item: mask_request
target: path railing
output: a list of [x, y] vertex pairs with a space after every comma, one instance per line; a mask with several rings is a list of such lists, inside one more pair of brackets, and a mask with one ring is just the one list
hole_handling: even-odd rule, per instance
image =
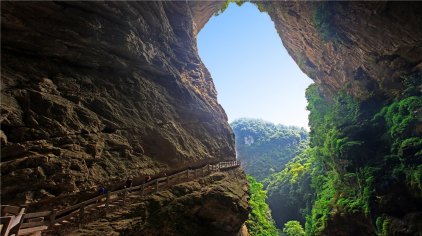
[[85, 212], [90, 209], [95, 209], [99, 207], [109, 212], [111, 203], [119, 202], [124, 205], [127, 201], [128, 196], [135, 194], [143, 196], [156, 193], [177, 183], [185, 182], [207, 176], [212, 173], [222, 171], [240, 166], [240, 162], [236, 160], [232, 161], [220, 162], [216, 164], [208, 164], [198, 168], [192, 169], [186, 169], [168, 176], [161, 177], [153, 179], [145, 183], [139, 184], [129, 188], [125, 188], [92, 198], [88, 200], [81, 202], [63, 209], [55, 209], [48, 211], [25, 213], [25, 208], [10, 206], [1, 206], [1, 216], [0, 220], [1, 236], [18, 235], [31, 235], [36, 234], [40, 235], [42, 231], [56, 227], [60, 227], [62, 222], [76, 219], [78, 223], [82, 223], [84, 218]]

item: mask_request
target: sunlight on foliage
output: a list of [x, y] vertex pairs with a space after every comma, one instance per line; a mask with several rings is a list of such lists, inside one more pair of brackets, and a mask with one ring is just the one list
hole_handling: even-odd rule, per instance
[[[393, 235], [398, 223], [397, 214], [403, 214], [415, 208], [411, 200], [422, 198], [422, 139], [420, 132], [422, 105], [422, 94], [419, 88], [422, 77], [418, 74], [409, 76], [410, 80], [404, 81], [407, 87], [406, 92], [388, 103], [381, 103], [374, 101], [358, 101], [343, 90], [326, 97], [315, 84], [309, 86], [306, 92], [308, 103], [310, 131], [309, 135], [310, 145], [301, 145], [302, 140], [307, 140], [307, 134], [302, 135], [300, 130], [290, 130], [267, 125], [256, 121], [241, 120], [233, 125], [236, 135], [236, 142], [243, 143], [237, 151], [240, 156], [242, 151], [255, 152], [254, 159], [262, 162], [254, 162], [253, 167], [256, 175], [261, 178], [270, 175], [263, 180], [274, 220], [279, 227], [285, 226], [282, 235], [304, 235], [301, 225], [305, 225], [306, 235], [329, 235], [333, 227], [342, 232], [353, 234], [357, 228], [360, 234], [366, 235], [370, 232], [382, 236]], [[348, 220], [348, 225], [339, 225], [335, 223]], [[411, 201], [397, 203], [403, 197]], [[281, 141], [289, 145], [281, 146], [277, 143]], [[269, 151], [274, 158], [265, 156]]]
[[265, 201], [266, 199], [266, 192], [262, 188], [262, 184], [258, 182], [251, 176], [247, 176], [250, 186], [250, 198], [249, 203], [252, 209], [249, 218], [246, 222], [246, 225], [249, 231], [252, 236], [274, 236], [278, 235], [277, 230], [271, 217], [270, 211]]
[[287, 163], [282, 171], [274, 174], [264, 180], [264, 186], [267, 191], [268, 201], [267, 201], [272, 211], [273, 217], [278, 227], [282, 228], [287, 221], [291, 220], [295, 220], [305, 223], [306, 206], [310, 203], [311, 197], [310, 181], [312, 149], [307, 149]]
[[305, 232], [301, 224], [297, 221], [288, 221], [285, 225], [284, 230], [283, 228], [283, 233], [288, 236], [305, 236]]
[[260, 12], [266, 12], [266, 10], [262, 1], [258, 1], [242, 0], [228, 0], [224, 2], [223, 3], [221, 7], [214, 15], [217, 16], [221, 14], [229, 7], [230, 3], [234, 3], [238, 6], [242, 6], [243, 4], [247, 2], [251, 3], [257, 7]]
[[239, 6], [243, 5], [246, 1], [238, 0], [228, 0], [224, 2], [223, 3], [223, 4], [218, 12], [215, 13], [215, 16], [217, 16], [221, 14], [227, 9], [230, 4], [230, 3], [234, 3]]
[[247, 173], [253, 176], [260, 181], [272, 174], [281, 171], [285, 164], [308, 147], [308, 134], [306, 130], [302, 128], [291, 126], [278, 125], [258, 119], [248, 119], [244, 118], [232, 121], [231, 126], [235, 134], [236, 142], [236, 149], [238, 157], [241, 161]]
[[[307, 89], [308, 109], [310, 110], [311, 144], [314, 148], [313, 156], [312, 186], [316, 194], [310, 213], [307, 217], [306, 228], [307, 233], [311, 235], [318, 235], [323, 234], [333, 210], [335, 209], [350, 213], [368, 212], [368, 199], [372, 192], [372, 187], [373, 177], [364, 170], [358, 167], [361, 162], [360, 158], [356, 158], [357, 150], [362, 149], [364, 142], [351, 136], [346, 135], [344, 130], [355, 125], [361, 116], [360, 111], [359, 102], [355, 100], [344, 92], [340, 92], [330, 99], [324, 97], [316, 85], [312, 85]], [[355, 166], [353, 173], [348, 170], [349, 166]]]
[[[418, 198], [422, 197], [422, 165], [420, 161], [422, 157], [422, 139], [415, 130], [420, 118], [417, 114], [422, 111], [422, 101], [420, 86], [421, 76], [418, 74], [410, 76], [404, 81], [407, 87], [406, 93], [389, 104], [363, 104], [342, 91], [328, 98], [323, 95], [316, 84], [307, 88], [306, 96], [308, 101], [311, 146], [313, 150], [311, 179], [312, 185], [312, 190], [315, 194], [307, 214], [305, 228], [308, 235], [325, 235], [329, 223], [335, 215], [346, 218], [361, 217], [358, 224], [376, 225], [378, 235], [391, 235], [392, 223], [385, 215], [383, 208], [377, 205], [382, 198], [383, 203], [394, 207], [396, 197], [408, 192], [411, 196]], [[381, 192], [385, 192], [395, 186], [402, 186], [407, 189], [396, 193], [392, 190], [390, 198], [384, 198]], [[370, 221], [377, 218], [376, 222]]]

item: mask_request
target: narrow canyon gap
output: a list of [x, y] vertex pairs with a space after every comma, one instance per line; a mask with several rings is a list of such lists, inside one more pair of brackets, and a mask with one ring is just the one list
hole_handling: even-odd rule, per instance
[[253, 118], [258, 118], [275, 123], [304, 127], [308, 127], [308, 115], [306, 108], [305, 90], [312, 81], [302, 72], [284, 48], [272, 21], [267, 13], [258, 11], [258, 7], [250, 3], [245, 3], [241, 6], [231, 3], [226, 10], [217, 16], [212, 17], [197, 36], [199, 54], [210, 72], [216, 87], [218, 94], [217, 98], [227, 113], [230, 123], [237, 119], [246, 117]]
[[[211, 16], [221, 8], [221, 2], [2, 2], [2, 10], [1, 139], [1, 192], [2, 204], [28, 204], [31, 209], [50, 209], [55, 206], [61, 207], [81, 200], [94, 191], [98, 184], [113, 185], [129, 175], [142, 176], [168, 172], [191, 165], [235, 159], [234, 138], [224, 111], [217, 101], [215, 89], [209, 73], [198, 56], [195, 37]], [[328, 97], [344, 89], [353, 97], [367, 103], [386, 103], [405, 91], [404, 78], [422, 72], [422, 10], [419, 2], [263, 2], [258, 6], [269, 14], [288, 52], [300, 67]], [[145, 219], [148, 224], [122, 229], [137, 234], [147, 233], [184, 235], [188, 234], [237, 235], [248, 214], [246, 199], [247, 191], [245, 177], [239, 172], [236, 176], [222, 175], [212, 181], [218, 182], [212, 191], [204, 191], [199, 184], [194, 188], [185, 187], [180, 191], [151, 199], [148, 210], [155, 211], [154, 206], [168, 206], [159, 213], [161, 221], [153, 217]], [[337, 215], [327, 225], [327, 232], [337, 233], [374, 232], [367, 217], [363, 226], [350, 215]], [[421, 210], [417, 208], [404, 214], [384, 213], [395, 217], [393, 223], [399, 226]], [[176, 194], [185, 191], [192, 191], [188, 199]], [[421, 135], [420, 123], [413, 131]], [[176, 222], [189, 227], [176, 227], [171, 223]]]

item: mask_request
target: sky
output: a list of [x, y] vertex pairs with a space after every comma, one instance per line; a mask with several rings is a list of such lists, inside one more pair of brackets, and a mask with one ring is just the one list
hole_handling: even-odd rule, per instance
[[284, 47], [269, 16], [265, 13], [261, 13], [252, 3], [245, 3], [240, 7], [232, 2], [223, 13], [217, 16], [213, 16], [200, 32], [197, 37], [198, 48], [201, 59], [212, 75], [218, 94], [218, 100], [225, 110], [228, 116], [229, 122], [239, 118], [258, 118], [278, 124], [291, 125], [308, 128], [308, 112], [306, 108], [305, 90], [312, 82], [297, 66]]

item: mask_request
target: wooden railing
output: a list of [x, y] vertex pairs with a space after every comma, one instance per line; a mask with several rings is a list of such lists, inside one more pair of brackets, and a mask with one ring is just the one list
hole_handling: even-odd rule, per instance
[[19, 223], [13, 229], [17, 231], [13, 234], [22, 235], [29, 235], [53, 228], [66, 220], [76, 219], [79, 223], [83, 221], [84, 213], [87, 209], [93, 209], [101, 206], [107, 212], [111, 204], [117, 201], [124, 205], [129, 195], [138, 194], [144, 196], [152, 193], [156, 193], [177, 183], [185, 182], [206, 176], [214, 172], [222, 171], [240, 166], [240, 162], [236, 160], [232, 161], [220, 162], [216, 164], [208, 164], [198, 168], [192, 169], [186, 169], [168, 176], [156, 178], [149, 181], [129, 188], [125, 188], [92, 198], [60, 210], [56, 209], [48, 211], [28, 213], [24, 213], [25, 208], [21, 208], [12, 206], [2, 206], [1, 210], [1, 236], [5, 236], [12, 235], [12, 231], [8, 233], [2, 230], [10, 228], [12, 220], [17, 217], [21, 216]]

